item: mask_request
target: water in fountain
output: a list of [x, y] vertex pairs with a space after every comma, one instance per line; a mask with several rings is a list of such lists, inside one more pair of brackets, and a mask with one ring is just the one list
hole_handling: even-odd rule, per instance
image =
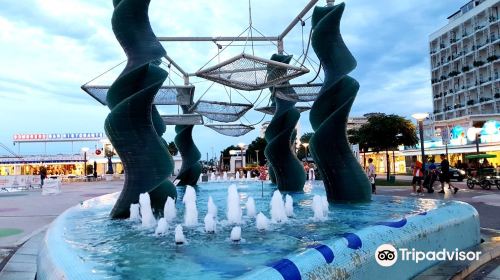
[[241, 208], [240, 205], [240, 200], [236, 185], [232, 184], [234, 185], [229, 186], [228, 190], [227, 199], [227, 219], [230, 224], [241, 224], [242, 214]]
[[207, 212], [213, 216], [215, 219], [217, 216], [217, 207], [213, 201], [212, 196], [209, 196], [207, 206]]
[[207, 213], [204, 219], [205, 229], [206, 232], [209, 233], [215, 233], [216, 227], [216, 222], [214, 217], [211, 213]]
[[158, 222], [158, 223], [157, 227], [155, 231], [155, 235], [159, 236], [161, 235], [165, 235], [168, 229], [168, 224], [165, 218], [161, 218]]
[[323, 210], [325, 217], [328, 215], [329, 209], [329, 204], [326, 196], [322, 196], [321, 199], [322, 197], [322, 202]]
[[213, 181], [215, 181], [216, 178], [215, 173], [212, 172], [210, 176], [210, 180]]
[[241, 239], [241, 227], [237, 226], [235, 226], [231, 231], [230, 235], [230, 239], [234, 242], [239, 242]]
[[251, 172], [249, 171], [247, 171], [246, 179], [249, 180], [251, 180]]
[[255, 201], [254, 201], [253, 197], [249, 197], [246, 203], [247, 215], [247, 216], [252, 218], [255, 217], [256, 213]]
[[183, 233], [183, 230], [182, 225], [177, 225], [175, 229], [175, 243], [179, 245], [186, 243], [186, 239]]
[[183, 199], [183, 201], [185, 205], [185, 209], [184, 218], [185, 226], [189, 227], [198, 225], [198, 212], [196, 204], [196, 193], [193, 187], [187, 185], [186, 190]]
[[314, 213], [313, 220], [316, 221], [325, 221], [327, 217], [326, 216], [324, 210], [322, 197], [318, 195], [313, 196], [312, 209]]
[[228, 177], [227, 176], [227, 172], [224, 171], [223, 174], [223, 180], [226, 181], [227, 181]]
[[156, 225], [156, 220], [153, 214], [153, 212], [151, 206], [150, 197], [148, 193], [143, 193], [139, 195], [140, 212], [141, 216], [142, 226], [148, 228], [155, 227]]
[[269, 219], [261, 212], [257, 215], [256, 220], [256, 226], [258, 230], [268, 230], [269, 226]]
[[131, 204], [130, 207], [130, 218], [128, 218], [132, 221], [141, 221], [140, 210], [140, 205], [138, 204]]
[[283, 201], [282, 196], [279, 190], [276, 190], [273, 194], [271, 201], [271, 220], [276, 223], [283, 222], [287, 221], [288, 220], [285, 209], [285, 205]]
[[168, 197], [164, 207], [164, 218], [165, 218], [167, 222], [171, 222], [176, 218], [176, 214], [175, 201], [170, 197]]
[[237, 170], [235, 174], [236, 180], [239, 180], [240, 178], [240, 174]]
[[285, 197], [285, 208], [286, 216], [288, 217], [292, 217], [294, 215], [293, 206], [293, 198], [289, 195], [287, 194]]

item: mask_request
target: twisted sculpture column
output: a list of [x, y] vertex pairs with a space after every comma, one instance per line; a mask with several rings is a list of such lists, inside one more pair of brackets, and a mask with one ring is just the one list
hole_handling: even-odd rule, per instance
[[[306, 177], [303, 166], [294, 153], [291, 138], [301, 114], [295, 107], [295, 102], [288, 101], [277, 98], [273, 94], [272, 96], [276, 109], [275, 113], [265, 133], [265, 137], [267, 144], [265, 150], [265, 154], [270, 164], [269, 169], [270, 177], [273, 183], [276, 183], [280, 191], [302, 191], [305, 183]], [[274, 54], [271, 58], [271, 60], [287, 63], [291, 61], [292, 56]], [[274, 71], [269, 71], [269, 76], [273, 75]], [[274, 91], [273, 87], [270, 91]]]
[[371, 197], [371, 185], [364, 171], [352, 152], [346, 136], [346, 126], [349, 113], [359, 88], [359, 83], [348, 75], [356, 66], [356, 61], [344, 43], [340, 33], [339, 25], [345, 6], [345, 2], [338, 5], [325, 7], [315, 7], [312, 18], [313, 33], [311, 39], [313, 48], [323, 67], [325, 75], [325, 81], [318, 97], [312, 107], [310, 114], [310, 120], [312, 127], [315, 132], [310, 141], [310, 152], [316, 163], [322, 176], [329, 201], [356, 202], [369, 201]]
[[112, 218], [129, 218], [129, 208], [131, 203], [138, 203], [140, 193], [149, 192], [153, 209], [161, 211], [168, 196], [176, 198], [176, 188], [168, 179], [173, 170], [172, 160], [164, 140], [161, 136], [165, 131], [165, 126], [156, 108], [152, 103], [156, 94], [167, 76], [167, 72], [159, 68], [160, 60], [166, 53], [153, 32], [150, 25], [148, 15], [149, 0], [113, 0], [114, 8], [112, 20], [113, 32], [128, 57], [127, 65], [115, 82], [110, 87], [107, 97], [108, 106], [112, 110], [105, 121], [105, 130], [107, 135], [121, 159], [125, 173], [125, 180], [123, 189], [111, 213]]
[[[177, 178], [179, 180], [178, 186], [196, 185], [198, 180], [201, 173], [202, 167], [199, 161], [201, 158], [201, 154], [197, 148], [193, 140], [192, 135], [192, 131], [195, 125], [176, 125], [175, 130], [177, 134], [174, 141], [181, 155], [182, 159], [182, 165]], [[187, 113], [188, 109], [187, 106], [182, 106], [183, 113]]]

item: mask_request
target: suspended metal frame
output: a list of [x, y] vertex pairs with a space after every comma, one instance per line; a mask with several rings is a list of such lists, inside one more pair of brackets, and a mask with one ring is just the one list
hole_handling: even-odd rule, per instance
[[315, 101], [319, 94], [323, 84], [321, 83], [316, 83], [312, 84], [299, 84], [279, 85], [274, 87], [275, 96], [281, 99], [296, 102], [310, 102]]
[[204, 116], [209, 119], [216, 121], [223, 122], [227, 123], [236, 121], [242, 117], [245, 113], [254, 106], [251, 104], [233, 103], [214, 101], [199, 100], [193, 107], [192, 111]]
[[201, 115], [197, 114], [178, 114], [174, 115], [161, 115], [162, 118], [166, 126], [167, 125], [203, 125], [204, 123], [203, 118]]
[[254, 130], [254, 127], [252, 126], [241, 124], [205, 124], [205, 126], [219, 133], [227, 136], [236, 137], [244, 135], [253, 130]]
[[[265, 106], [267, 107], [263, 107], [255, 108], [256, 111], [270, 115], [274, 115], [276, 108], [275, 106]], [[310, 110], [312, 108], [309, 106], [295, 106], [295, 108], [299, 110], [300, 113]]]
[[[192, 105], [195, 87], [191, 85], [186, 86], [162, 86], [159, 90], [155, 97], [153, 104], [156, 105]], [[103, 105], [107, 106], [106, 96], [110, 86], [90, 85], [84, 85], [80, 88], [87, 93]]]

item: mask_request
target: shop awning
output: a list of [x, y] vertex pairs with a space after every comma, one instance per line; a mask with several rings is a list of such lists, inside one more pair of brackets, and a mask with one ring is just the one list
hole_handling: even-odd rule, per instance
[[[466, 145], [462, 146], [448, 146], [448, 153], [451, 154], [474, 153], [478, 152], [475, 145]], [[481, 144], [479, 151], [481, 152], [485, 152], [500, 151], [500, 146], [498, 143], [490, 145]], [[425, 149], [425, 155], [437, 155], [446, 153], [445, 147], [441, 147], [437, 148], [433, 148]], [[417, 156], [421, 155], [421, 149], [415, 149], [413, 150], [405, 150], [399, 151], [405, 156], [410, 156], [417, 155]]]

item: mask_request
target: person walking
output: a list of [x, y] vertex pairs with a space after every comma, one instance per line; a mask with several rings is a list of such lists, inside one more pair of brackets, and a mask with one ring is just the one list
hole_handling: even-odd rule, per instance
[[441, 171], [440, 175], [441, 189], [440, 193], [444, 194], [445, 184], [446, 182], [448, 185], [449, 190], [453, 187], [455, 195], [457, 193], [459, 189], [451, 184], [450, 181], [450, 166], [445, 154], [441, 154], [440, 156], [441, 160]]
[[46, 180], [47, 174], [47, 168], [46, 170], [45, 166], [41, 166], [40, 169], [40, 175], [41, 183], [41, 187], [43, 187], [44, 183], [45, 178]]
[[372, 187], [372, 193], [375, 194], [376, 194], [376, 187], [375, 182], [376, 174], [375, 167], [373, 163], [373, 159], [369, 157], [368, 161], [368, 165], [366, 169], [366, 173], [368, 177]]
[[427, 170], [428, 186], [428, 193], [433, 193], [434, 191], [433, 186], [435, 182], [437, 179], [437, 167], [435, 163], [435, 161], [433, 158], [429, 160], [430, 164]]
[[[416, 193], [418, 192], [420, 196], [424, 196], [423, 191], [422, 182], [424, 174], [423, 175], [422, 166], [423, 166], [421, 162], [417, 160], [417, 156], [412, 156], [412, 163], [411, 168], [412, 166], [413, 174], [412, 185], [413, 191], [410, 195], [414, 196], [418, 194]], [[419, 188], [418, 191], [417, 191], [416, 187], [418, 183]]]

